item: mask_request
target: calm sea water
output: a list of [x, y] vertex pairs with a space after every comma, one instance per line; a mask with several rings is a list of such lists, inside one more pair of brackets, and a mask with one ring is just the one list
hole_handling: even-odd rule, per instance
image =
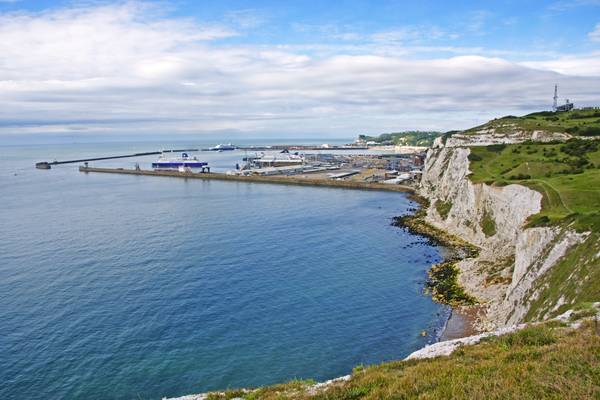
[[[439, 250], [390, 225], [391, 217], [404, 213], [411, 204], [402, 194], [334, 189], [79, 173], [73, 164], [42, 171], [32, 168], [35, 161], [156, 149], [156, 144], [145, 143], [0, 146], [0, 355], [0, 398], [75, 398], [154, 399], [216, 389], [267, 384], [297, 378], [328, 379], [348, 373], [354, 366], [401, 358], [432, 340], [447, 311], [422, 293], [427, 267], [440, 258]], [[232, 168], [241, 153], [218, 153], [207, 156], [216, 169]], [[134, 160], [106, 161], [95, 165], [131, 166]], [[146, 167], [152, 157], [139, 161]]]

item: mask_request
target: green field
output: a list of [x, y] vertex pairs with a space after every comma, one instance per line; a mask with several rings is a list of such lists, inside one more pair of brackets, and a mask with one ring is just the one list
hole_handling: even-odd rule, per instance
[[545, 225], [566, 221], [575, 221], [577, 230], [589, 230], [600, 231], [600, 140], [572, 140], [566, 143], [554, 144], [530, 143], [507, 145], [495, 145], [483, 147], [471, 147], [470, 161], [471, 179], [474, 183], [483, 182], [493, 185], [504, 185], [514, 183], [525, 185], [543, 194], [542, 205], [542, 212], [530, 220], [530, 226]]
[[495, 119], [483, 125], [472, 128], [462, 132], [468, 134], [473, 134], [482, 129], [494, 128], [499, 133], [512, 133], [519, 129], [528, 132], [539, 130], [550, 132], [566, 132], [574, 135], [583, 136], [600, 136], [600, 109], [598, 110], [576, 110], [561, 113], [546, 111], [529, 114], [521, 117], [511, 116], [507, 116]]
[[[349, 381], [334, 384], [321, 391], [310, 390], [314, 382], [298, 381], [246, 391], [236, 390], [210, 394], [208, 400], [240, 398], [251, 400], [266, 399], [270, 400], [281, 399], [347, 400], [356, 399], [563, 399], [600, 399], [600, 335], [595, 334], [593, 324], [587, 323], [577, 330], [562, 327], [556, 323], [549, 323], [542, 326], [533, 326], [508, 335], [486, 339], [479, 345], [461, 347], [449, 356], [425, 360], [398, 361], [364, 368], [356, 368]], [[581, 310], [581, 316], [587, 315], [594, 310]]]
[[383, 144], [389, 144], [409, 146], [418, 146], [429, 147], [437, 137], [442, 136], [442, 132], [432, 131], [404, 131], [406, 132], [386, 133], [376, 136], [359, 135], [359, 139], [366, 141], [374, 141]]

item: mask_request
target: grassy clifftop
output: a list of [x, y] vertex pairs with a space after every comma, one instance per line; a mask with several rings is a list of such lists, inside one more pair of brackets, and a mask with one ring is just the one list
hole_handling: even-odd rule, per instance
[[573, 135], [582, 136], [600, 136], [600, 109], [595, 110], [576, 110], [569, 112], [562, 112], [560, 113], [548, 111], [538, 112], [519, 117], [515, 116], [507, 116], [495, 119], [484, 124], [464, 131], [465, 134], [475, 134], [481, 130], [492, 129], [498, 133], [510, 133], [519, 130], [527, 132], [539, 131], [554, 132], [565, 132]]
[[494, 185], [504, 185], [512, 183], [522, 184], [541, 193], [543, 197], [542, 204], [542, 212], [531, 219], [530, 226], [548, 225], [565, 221], [574, 222], [576, 230], [589, 230], [600, 231], [600, 140], [571, 140], [565, 143], [553, 144], [529, 143], [506, 145], [494, 145], [482, 147], [471, 147], [470, 161], [471, 179], [474, 183], [483, 182]]
[[389, 144], [409, 146], [418, 146], [429, 147], [437, 137], [442, 136], [442, 132], [430, 131], [408, 131], [404, 132], [387, 133], [376, 136], [359, 135], [359, 139], [366, 141], [372, 141], [383, 144]]
[[532, 326], [508, 335], [484, 339], [479, 345], [461, 347], [449, 356], [423, 360], [398, 361], [365, 368], [356, 368], [349, 380], [332, 384], [323, 389], [314, 389], [313, 382], [295, 381], [290, 383], [246, 391], [232, 391], [209, 395], [209, 399], [230, 399], [236, 397], [247, 399], [402, 399], [587, 399], [600, 398], [600, 338], [592, 323], [586, 323], [578, 329], [565, 328], [556, 322], [538, 326]]
[[600, 267], [598, 255], [600, 251], [600, 140], [573, 139], [567, 142], [554, 144], [529, 143], [480, 147], [471, 147], [469, 156], [472, 181], [501, 186], [512, 183], [524, 185], [542, 194], [542, 211], [529, 219], [528, 227], [550, 226], [569, 227], [581, 232], [590, 232], [583, 242], [576, 245], [536, 282], [536, 287], [541, 288], [537, 295], [527, 293], [527, 301], [531, 304], [525, 320], [530, 321], [555, 316], [577, 305], [600, 300]]

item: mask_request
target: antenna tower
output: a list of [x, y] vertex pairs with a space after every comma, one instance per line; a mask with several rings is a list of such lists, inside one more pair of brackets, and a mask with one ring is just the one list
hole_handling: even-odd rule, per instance
[[558, 95], [557, 88], [558, 90], [558, 86], [556, 83], [555, 86], [553, 101], [553, 111], [556, 111], [557, 107]]

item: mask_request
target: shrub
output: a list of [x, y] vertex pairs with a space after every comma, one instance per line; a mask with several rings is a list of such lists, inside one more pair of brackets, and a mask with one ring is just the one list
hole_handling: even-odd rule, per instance
[[596, 136], [600, 136], [600, 127], [596, 127], [590, 126], [591, 127], [586, 127], [579, 130], [579, 135], [589, 137]]
[[444, 220], [446, 219], [452, 207], [452, 202], [446, 202], [439, 200], [437, 200], [435, 204], [436, 209], [437, 211]]
[[516, 174], [518, 175], [513, 175], [509, 176], [509, 179], [512, 180], [526, 180], [531, 178], [531, 176], [527, 174]]
[[543, 111], [539, 112], [536, 112], [526, 115], [526, 117], [536, 117], [538, 116], [543, 117], [548, 116], [552, 116], [556, 115], [556, 112], [552, 111]]
[[526, 225], [527, 228], [542, 227], [543, 227], [547, 226], [551, 224], [551, 221], [549, 217], [545, 215], [540, 215], [542, 216], [538, 216], [530, 217], [530, 220]]
[[486, 146], [486, 149], [491, 152], [501, 152], [506, 148], [506, 144], [494, 144]]
[[598, 142], [596, 141], [577, 139], [572, 139], [567, 141], [564, 145], [560, 147], [560, 151], [571, 156], [579, 157], [587, 153], [596, 151], [598, 148]]
[[468, 156], [468, 160], [471, 161], [481, 161], [483, 158], [480, 156], [476, 154], [471, 152]]
[[480, 226], [482, 230], [486, 237], [488, 237], [492, 236], [496, 234], [496, 226], [494, 218], [493, 220], [493, 215], [487, 210], [486, 210], [483, 215], [480, 221]]

